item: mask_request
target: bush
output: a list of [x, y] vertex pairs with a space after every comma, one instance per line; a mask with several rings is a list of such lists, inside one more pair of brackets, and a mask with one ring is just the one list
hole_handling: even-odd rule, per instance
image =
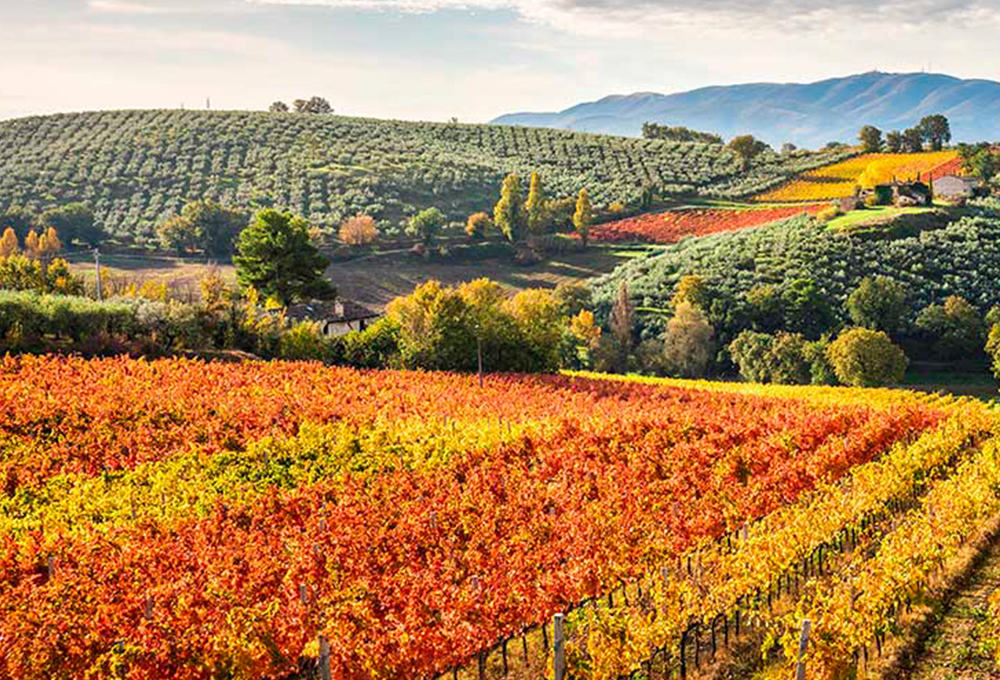
[[382, 319], [363, 331], [349, 333], [340, 339], [343, 362], [349, 365], [360, 368], [382, 368], [394, 366], [398, 363], [399, 345], [399, 327], [387, 319]]
[[278, 357], [287, 360], [307, 360], [328, 361], [332, 354], [332, 342], [323, 333], [318, 322], [304, 322], [295, 325], [281, 333], [278, 345]]
[[465, 228], [465, 232], [470, 238], [479, 239], [483, 239], [495, 228], [492, 220], [488, 214], [484, 212], [478, 212], [469, 216]]
[[839, 381], [845, 385], [861, 387], [872, 387], [885, 386], [899, 383], [904, 377], [908, 361], [903, 350], [893, 344], [885, 333], [861, 328], [853, 328], [844, 331], [826, 350], [826, 355]]
[[816, 219], [823, 223], [826, 223], [843, 214], [839, 207], [835, 206], [831, 206], [816, 213]]
[[338, 236], [342, 243], [352, 246], [363, 246], [372, 244], [378, 239], [378, 231], [376, 223], [372, 217], [363, 214], [359, 214], [343, 222], [340, 228]]

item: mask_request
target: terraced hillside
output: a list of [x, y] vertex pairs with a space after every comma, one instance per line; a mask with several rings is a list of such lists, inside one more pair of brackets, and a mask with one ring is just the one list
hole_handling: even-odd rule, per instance
[[463, 219], [472, 211], [486, 208], [493, 203], [501, 177], [510, 171], [543, 173], [550, 196], [569, 196], [586, 186], [596, 204], [635, 201], [647, 186], [664, 192], [743, 197], [775, 186], [802, 172], [843, 157], [827, 154], [763, 155], [744, 172], [733, 154], [722, 146], [645, 140], [519, 127], [389, 121], [340, 117], [250, 112], [123, 111], [55, 115], [0, 122], [0, 207], [18, 204], [37, 210], [77, 200], [89, 203], [109, 233], [142, 241], [153, 236], [156, 221], [177, 210], [187, 198], [210, 197], [241, 206], [273, 204], [310, 217], [315, 225], [329, 228], [357, 211], [373, 215], [389, 228], [421, 208], [436, 204], [452, 219]]

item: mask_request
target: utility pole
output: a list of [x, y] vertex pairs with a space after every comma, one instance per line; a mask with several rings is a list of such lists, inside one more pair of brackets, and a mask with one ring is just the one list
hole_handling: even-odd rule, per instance
[[99, 249], [95, 247], [93, 250], [96, 268], [96, 292], [98, 300], [102, 300], [101, 277]]

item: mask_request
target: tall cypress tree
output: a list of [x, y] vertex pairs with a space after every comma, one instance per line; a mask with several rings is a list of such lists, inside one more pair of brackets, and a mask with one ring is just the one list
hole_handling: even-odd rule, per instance
[[507, 175], [502, 184], [500, 199], [494, 209], [494, 221], [496, 225], [512, 243], [523, 240], [527, 224], [527, 217], [521, 191], [520, 177], [515, 173]]
[[548, 206], [540, 175], [535, 171], [531, 176], [529, 193], [526, 205], [528, 230], [533, 235], [540, 235], [546, 232], [548, 224]]
[[581, 238], [585, 248], [588, 244], [589, 230], [593, 220], [593, 213], [587, 190], [584, 187], [579, 193], [573, 218], [574, 228]]

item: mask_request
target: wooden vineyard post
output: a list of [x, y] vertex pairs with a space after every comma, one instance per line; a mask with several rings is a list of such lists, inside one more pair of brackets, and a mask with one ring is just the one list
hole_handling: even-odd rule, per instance
[[558, 613], [553, 616], [553, 642], [554, 664], [554, 676], [555, 680], [565, 680], [566, 665], [565, 648], [564, 614]]
[[319, 657], [318, 661], [319, 671], [319, 676], [320, 680], [331, 680], [331, 654], [329, 640], [325, 635], [320, 635], [318, 640], [319, 644]]
[[805, 655], [807, 650], [809, 637], [811, 628], [811, 621], [805, 618], [802, 623], [797, 660], [796, 671], [796, 680], [805, 680]]

